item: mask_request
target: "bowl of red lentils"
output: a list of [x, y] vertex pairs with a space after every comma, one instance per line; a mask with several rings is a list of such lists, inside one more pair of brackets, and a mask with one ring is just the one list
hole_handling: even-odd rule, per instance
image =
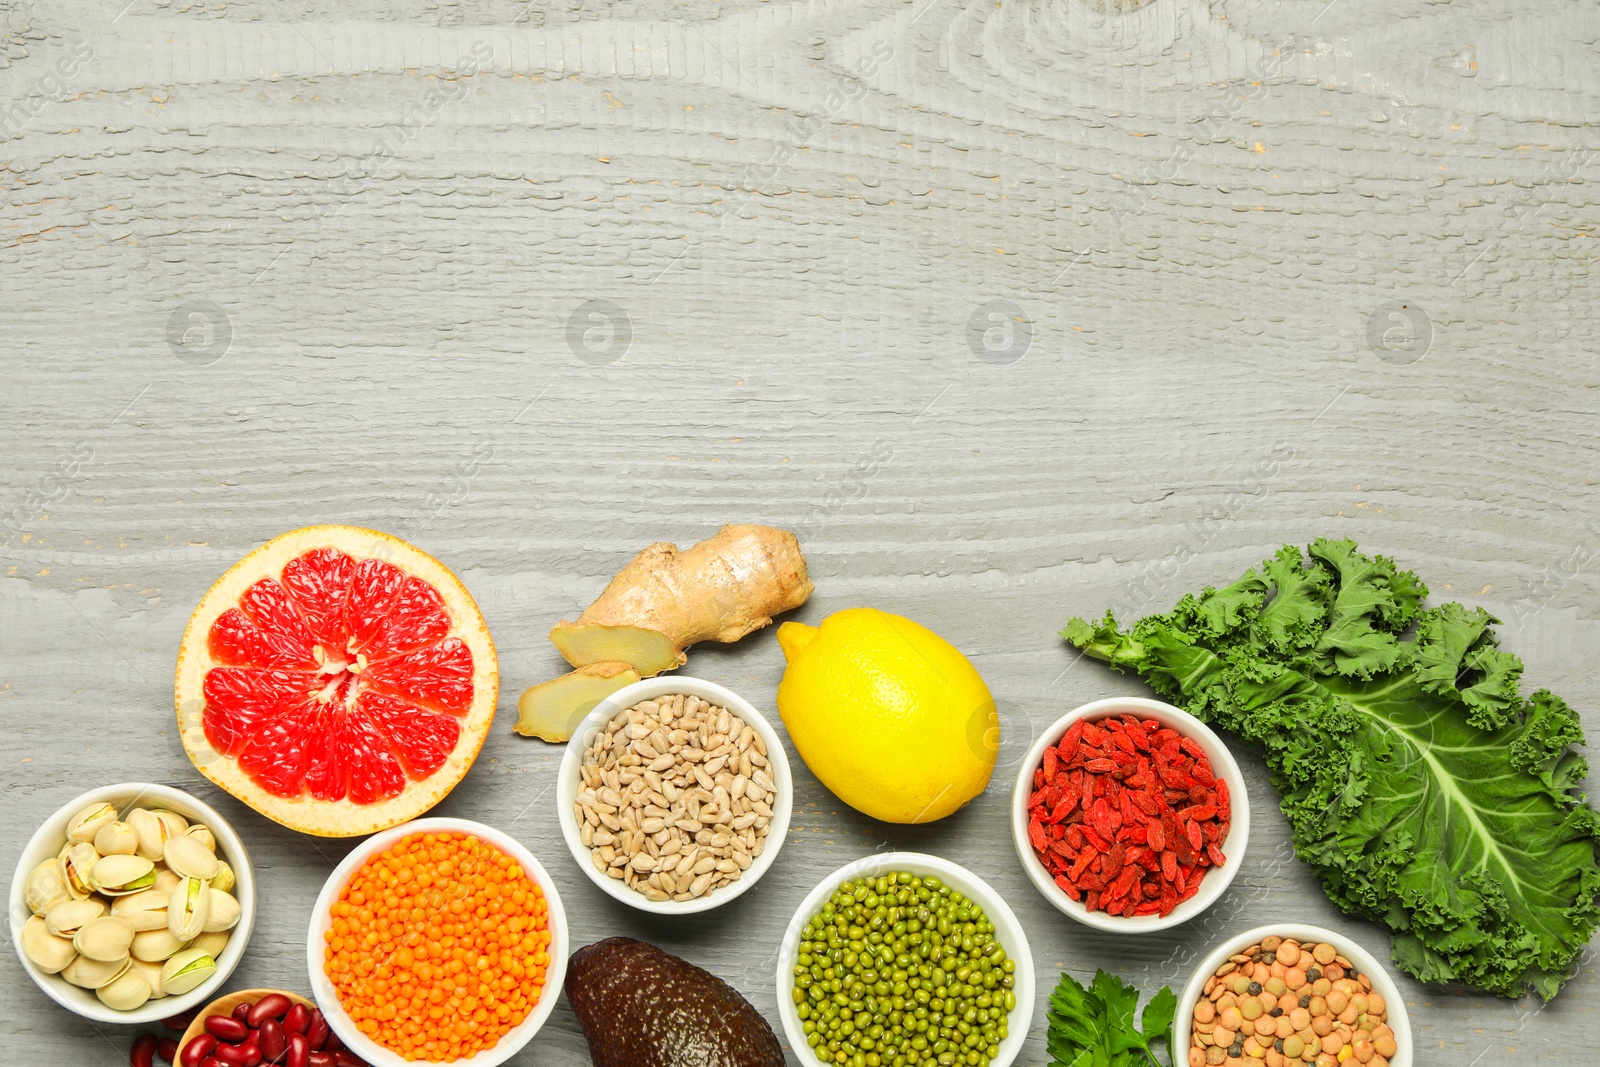
[[1052, 905], [1068, 916], [1093, 928], [1122, 933], [1151, 933], [1188, 921], [1206, 910], [1224, 893], [1239, 868], [1248, 843], [1249, 815], [1244, 779], [1230, 751], [1204, 723], [1176, 707], [1149, 698], [1121, 697], [1086, 703], [1042, 730], [1020, 766], [1012, 797], [1012, 831], [1017, 854], [1031, 882]]
[[1196, 1067], [1411, 1067], [1413, 1054], [1408, 1015], [1398, 986], [1377, 959], [1346, 937], [1312, 925], [1283, 922], [1250, 930], [1227, 939], [1201, 963], [1179, 997], [1174, 1033], [1188, 1051], [1176, 1061]]
[[306, 944], [313, 996], [334, 1032], [352, 1052], [376, 1067], [469, 1061], [477, 1067], [501, 1064], [525, 1046], [551, 1015], [561, 992], [570, 948], [562, 905], [550, 875], [529, 851], [506, 833], [474, 821], [425, 817], [372, 836], [352, 850], [328, 878], [313, 911]]

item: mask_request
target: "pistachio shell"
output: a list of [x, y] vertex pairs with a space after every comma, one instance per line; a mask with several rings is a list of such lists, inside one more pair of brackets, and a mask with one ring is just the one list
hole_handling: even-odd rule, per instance
[[153, 861], [161, 860], [164, 843], [169, 835], [167, 827], [156, 814], [146, 809], [137, 808], [128, 812], [124, 820], [137, 832], [139, 843], [136, 854]]
[[79, 954], [92, 960], [103, 962], [111, 962], [128, 957], [136, 932], [126, 919], [113, 916], [101, 916], [83, 924], [73, 939], [73, 946]]
[[95, 863], [90, 873], [90, 885], [101, 894], [109, 896], [126, 895], [153, 887], [155, 882], [154, 863], [149, 859], [135, 855], [115, 855], [102, 858]]
[[111, 914], [125, 919], [139, 932], [167, 928], [166, 908], [170, 897], [170, 891], [165, 893], [158, 889], [153, 889], [115, 898], [111, 907]]
[[186, 834], [190, 824], [186, 818], [180, 814], [169, 809], [151, 809], [153, 813], [166, 828], [168, 838]]
[[162, 865], [158, 865], [156, 872], [156, 880], [154, 888], [164, 896], [169, 896], [180, 880], [179, 876]]
[[226, 930], [204, 932], [189, 944], [189, 948], [200, 949], [215, 958], [219, 958], [229, 939], [231, 933]]
[[131, 969], [141, 974], [145, 979], [151, 990], [151, 998], [155, 999], [167, 996], [162, 979], [162, 969], [160, 964], [142, 961], [135, 958], [131, 964]]
[[90, 843], [75, 843], [68, 846], [62, 856], [62, 872], [69, 892], [76, 899], [86, 898], [94, 888], [91, 872], [101, 857]]
[[230, 930], [240, 921], [242, 909], [237, 899], [227, 892], [211, 888], [206, 893], [208, 908], [207, 914], [203, 927], [203, 932], [217, 932]]
[[232, 892], [236, 883], [236, 876], [234, 870], [227, 861], [219, 859], [217, 873], [211, 880], [211, 888], [226, 892]]
[[69, 819], [66, 828], [66, 840], [72, 844], [92, 842], [99, 829], [117, 819], [117, 809], [106, 802], [88, 805]]
[[82, 900], [69, 900], [50, 910], [45, 916], [46, 925], [51, 933], [59, 937], [72, 938], [81, 927], [90, 921], [105, 915], [107, 910], [105, 903], [97, 898], [90, 898]]
[[139, 842], [138, 834], [126, 822], [114, 821], [103, 825], [93, 839], [94, 848], [102, 855], [132, 855], [136, 853]]
[[211, 830], [203, 824], [195, 823], [190, 825], [186, 832], [186, 836], [193, 838], [206, 847], [208, 851], [215, 852], [216, 848], [215, 838]]
[[121, 1011], [130, 1011], [139, 1008], [151, 998], [152, 990], [144, 975], [130, 966], [112, 981], [96, 990], [98, 998], [110, 1008]]
[[187, 949], [169, 958], [163, 966], [162, 976], [164, 987], [169, 994], [181, 994], [194, 989], [211, 977], [216, 971], [216, 964], [213, 957], [198, 949]]
[[49, 974], [59, 973], [73, 962], [76, 952], [69, 940], [55, 935], [48, 930], [45, 919], [39, 916], [32, 916], [25, 925], [20, 935], [21, 944], [28, 958], [41, 970]]
[[26, 901], [31, 911], [37, 915], [43, 914], [74, 898], [65, 881], [61, 860], [57, 857], [41, 861], [30, 872], [26, 885]]
[[190, 941], [204, 931], [209, 912], [210, 896], [206, 882], [198, 878], [186, 877], [179, 883], [170, 896], [167, 910], [168, 928], [175, 937], [185, 941]]
[[61, 976], [71, 984], [88, 989], [98, 989], [112, 982], [131, 966], [131, 961], [127, 956], [117, 961], [95, 961], [79, 955], [61, 972]]
[[184, 948], [187, 943], [173, 935], [168, 927], [164, 925], [160, 928], [136, 933], [131, 946], [131, 953], [134, 958], [148, 962], [159, 962], [167, 959]]
[[168, 868], [181, 877], [209, 880], [216, 876], [219, 860], [198, 840], [186, 834], [170, 838], [164, 844], [163, 857]]

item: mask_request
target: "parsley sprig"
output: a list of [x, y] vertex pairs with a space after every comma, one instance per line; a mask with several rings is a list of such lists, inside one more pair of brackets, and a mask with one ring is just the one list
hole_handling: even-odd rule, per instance
[[1136, 1024], [1135, 1016], [1139, 998], [1138, 990], [1100, 969], [1087, 989], [1064, 972], [1050, 1000], [1048, 1012], [1048, 1050], [1052, 1058], [1051, 1067], [1141, 1067], [1147, 1062], [1154, 1067], [1162, 1067], [1151, 1048], [1157, 1040], [1166, 1042], [1170, 1060], [1174, 1046], [1172, 1028], [1178, 999], [1165, 985], [1152, 997]]

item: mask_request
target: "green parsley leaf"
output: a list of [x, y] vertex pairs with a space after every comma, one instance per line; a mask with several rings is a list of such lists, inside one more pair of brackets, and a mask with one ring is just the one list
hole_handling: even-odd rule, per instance
[[1051, 1067], [1160, 1067], [1153, 1050], [1154, 1041], [1163, 1040], [1172, 1049], [1171, 1029], [1177, 1001], [1170, 988], [1163, 987], [1145, 1008], [1140, 1026], [1135, 1023], [1139, 997], [1136, 989], [1101, 969], [1086, 989], [1069, 974], [1063, 973], [1051, 997], [1048, 1012], [1047, 1048], [1052, 1058]]

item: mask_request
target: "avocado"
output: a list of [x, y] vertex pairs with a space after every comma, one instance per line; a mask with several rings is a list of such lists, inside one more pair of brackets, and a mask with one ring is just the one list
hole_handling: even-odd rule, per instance
[[594, 1067], [785, 1067], [781, 1047], [770, 1025], [743, 996], [722, 980], [699, 967], [647, 943], [624, 937], [611, 937], [578, 950], [571, 956], [564, 990], [585, 1034]]

